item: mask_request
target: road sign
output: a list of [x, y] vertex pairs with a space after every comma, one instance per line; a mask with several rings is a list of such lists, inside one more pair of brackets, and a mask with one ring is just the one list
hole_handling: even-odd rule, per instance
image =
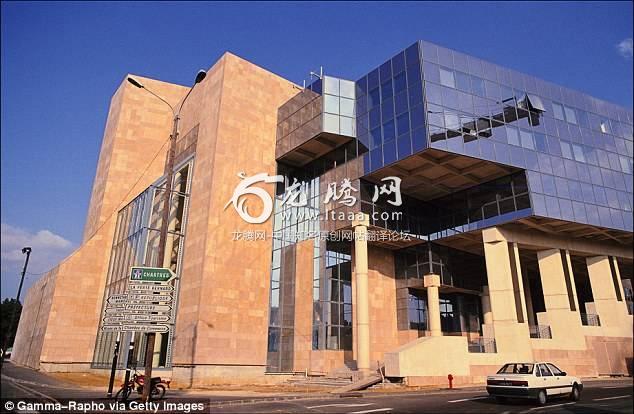
[[125, 320], [135, 322], [169, 322], [172, 316], [165, 314], [150, 314], [152, 315], [144, 314], [129, 314], [125, 316]]
[[164, 311], [166, 312], [171, 310], [171, 306], [169, 305], [144, 304], [127, 304], [126, 307], [126, 311], [130, 311], [134, 310], [139, 311], [153, 312]]
[[119, 332], [124, 331], [123, 327], [121, 324], [117, 324], [115, 325], [103, 325], [101, 329], [102, 331], [107, 332]]
[[176, 276], [169, 268], [138, 267], [132, 267], [130, 273], [129, 280], [132, 282], [142, 282], [140, 283], [149, 282], [167, 282]]
[[[118, 297], [114, 298], [112, 296], [108, 298], [107, 303], [110, 305], [125, 305], [127, 302], [127, 295], [124, 295], [126, 296], [122, 298]], [[121, 295], [116, 295], [119, 296]]]
[[172, 285], [166, 284], [158, 284], [136, 283], [130, 282], [128, 286], [129, 288], [128, 293], [137, 293], [146, 294], [152, 292], [172, 292], [174, 289]]
[[121, 305], [123, 306], [110, 307], [106, 307], [105, 309], [105, 313], [108, 314], [112, 314], [121, 313], [125, 312], [126, 308], [125, 305]]
[[125, 320], [124, 316], [107, 316], [103, 318], [104, 325], [105, 324], [115, 324], [121, 322], [122, 322]]
[[158, 294], [154, 294], [150, 293], [151, 294], [130, 294], [129, 297], [130, 303], [137, 303], [134, 301], [151, 302], [171, 302], [173, 298], [171, 294], [169, 293]]
[[165, 332], [169, 331], [169, 326], [161, 324], [154, 325], [148, 324], [125, 324], [121, 326], [124, 331], [135, 332]]

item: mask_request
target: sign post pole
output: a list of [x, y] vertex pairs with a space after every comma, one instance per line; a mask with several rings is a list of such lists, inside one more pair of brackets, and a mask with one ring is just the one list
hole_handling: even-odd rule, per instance
[[118, 360], [119, 350], [120, 346], [121, 332], [117, 332], [117, 338], [115, 343], [113, 359], [112, 363], [110, 376], [107, 396], [110, 398], [112, 397], [113, 388], [116, 371], [116, 368]]

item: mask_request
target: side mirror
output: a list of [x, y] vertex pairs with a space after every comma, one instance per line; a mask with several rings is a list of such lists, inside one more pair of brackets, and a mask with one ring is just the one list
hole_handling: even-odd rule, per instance
[[561, 371], [563, 372], [559, 375], [563, 376], [567, 376], [567, 373], [565, 371]]

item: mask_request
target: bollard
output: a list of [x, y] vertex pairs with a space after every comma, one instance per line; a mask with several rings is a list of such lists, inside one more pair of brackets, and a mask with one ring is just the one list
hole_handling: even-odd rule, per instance
[[449, 385], [449, 389], [453, 389], [453, 379], [454, 379], [452, 375], [450, 374], [448, 374], [447, 379], [448, 377]]

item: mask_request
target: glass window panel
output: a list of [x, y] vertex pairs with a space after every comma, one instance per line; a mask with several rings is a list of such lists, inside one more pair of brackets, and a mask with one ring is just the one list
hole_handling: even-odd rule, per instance
[[451, 88], [455, 88], [455, 83], [454, 72], [450, 70], [441, 67], [440, 70], [440, 83], [444, 86], [450, 87]]
[[408, 99], [406, 91], [401, 93], [397, 95], [396, 94], [394, 101], [396, 114], [399, 115], [407, 111], [408, 109]]
[[344, 116], [340, 117], [340, 134], [350, 136], [356, 136], [355, 131], [355, 123], [353, 118], [343, 117]]
[[561, 213], [560, 208], [558, 201], [559, 200], [555, 197], [545, 196], [546, 202], [546, 209], [550, 217], [559, 218], [561, 217]]
[[553, 115], [556, 119], [560, 120], [564, 120], [565, 119], [564, 116], [563, 108], [561, 105], [554, 102], [553, 101], [552, 107], [553, 105]]
[[571, 159], [573, 158], [571, 147], [569, 143], [565, 141], [560, 141], [560, 143], [561, 153], [564, 158]]
[[440, 70], [439, 66], [436, 65], [429, 62], [424, 62], [423, 65], [424, 79], [427, 81], [431, 81], [436, 83], [440, 83]]
[[396, 137], [395, 130], [394, 121], [391, 120], [383, 124], [383, 141], [386, 142], [392, 140]]
[[479, 96], [484, 97], [486, 96], [484, 82], [484, 80], [476, 76], [472, 76], [471, 79], [471, 84], [473, 93]]
[[393, 99], [389, 98], [382, 103], [381, 108], [382, 121], [384, 122], [388, 120], [393, 119], [394, 115], [394, 108]]
[[574, 144], [572, 144], [573, 152], [574, 157], [576, 161], [582, 162], [586, 162], [584, 154], [583, 149], [580, 145]]
[[407, 87], [406, 79], [405, 74], [404, 72], [401, 73], [395, 76], [394, 81], [394, 93], [397, 94], [402, 91], [404, 91]]
[[424, 124], [424, 112], [423, 107], [422, 105], [418, 105], [418, 106], [411, 108], [410, 112], [411, 122], [411, 129], [414, 130], [419, 128], [423, 126]]
[[508, 140], [508, 143], [512, 145], [520, 146], [520, 140], [519, 133], [518, 129], [508, 126], [506, 126], [506, 132]]
[[407, 112], [403, 114], [399, 116], [398, 116], [396, 125], [397, 129], [397, 135], [402, 135], [408, 132], [409, 130], [409, 115]]
[[396, 161], [396, 144], [394, 140], [394, 139], [384, 142], [383, 149], [384, 164], [387, 165], [395, 161]]
[[355, 97], [355, 83], [351, 81], [344, 80], [340, 80], [340, 96], [347, 98], [354, 99]]
[[380, 93], [379, 88], [374, 88], [376, 89], [372, 89], [368, 95], [368, 106], [370, 109], [376, 107], [381, 104], [380, 103]]
[[567, 122], [574, 124], [577, 124], [577, 118], [574, 109], [566, 106], [565, 108], [564, 106], [565, 115]]
[[542, 184], [544, 193], [552, 196], [556, 196], [557, 192], [555, 184], [554, 177], [550, 175], [546, 174], [542, 174]]
[[354, 103], [355, 101], [353, 99], [341, 98], [339, 103], [340, 103], [339, 107], [340, 113], [342, 116], [353, 117], [355, 116], [354, 108]]
[[545, 153], [548, 152], [548, 149], [546, 141], [546, 137], [544, 134], [540, 133], [534, 133], [533, 135], [535, 142], [535, 146], [537, 150]]
[[340, 131], [339, 126], [339, 116], [327, 113], [326, 112], [323, 116], [323, 125], [324, 131], [339, 134]]
[[410, 135], [408, 134], [404, 134], [406, 135], [399, 136], [397, 139], [398, 158], [401, 159], [407, 156], [412, 154], [411, 143]]
[[324, 95], [324, 112], [330, 113], [333, 114], [339, 114], [340, 109], [339, 106], [339, 98], [338, 96], [328, 95]]
[[544, 196], [540, 194], [532, 194], [533, 208], [533, 210], [534, 214], [544, 216], [548, 215], [547, 214], [546, 205]]
[[393, 93], [392, 82], [392, 80], [390, 79], [381, 84], [381, 96], [383, 100], [385, 100], [392, 97]]
[[534, 149], [535, 147], [534, 146], [532, 134], [531, 132], [523, 130], [520, 130], [521, 143], [522, 147], [529, 149]]
[[456, 87], [461, 90], [467, 92], [471, 92], [471, 87], [470, 76], [464, 73], [460, 72], [455, 72], [455, 75]]

